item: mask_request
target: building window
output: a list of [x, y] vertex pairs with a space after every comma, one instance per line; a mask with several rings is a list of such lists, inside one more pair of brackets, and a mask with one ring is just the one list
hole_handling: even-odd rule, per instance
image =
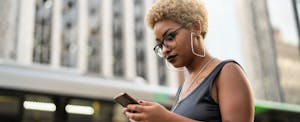
[[115, 76], [123, 76], [124, 74], [124, 37], [123, 32], [124, 22], [123, 4], [123, 0], [113, 0], [113, 4], [114, 6], [112, 7], [113, 13], [113, 57], [114, 55], [113, 64], [113, 72]]
[[35, 24], [34, 37], [33, 56], [33, 62], [49, 64], [50, 63], [51, 49], [51, 40], [50, 42], [51, 36], [51, 32], [52, 30], [51, 25], [52, 15], [53, 1], [51, 0], [37, 0], [36, 3], [35, 7], [36, 11], [35, 16]]
[[146, 69], [147, 69], [145, 60], [146, 56], [145, 50], [147, 45], [146, 46], [145, 38], [144, 33], [145, 35], [144, 15], [144, 6], [143, 1], [139, 0], [134, 0], [134, 6], [135, 6], [134, 10], [134, 14], [135, 18], [134, 19], [135, 23], [135, 27], [134, 29], [135, 33], [136, 47], [135, 49], [136, 53], [136, 69], [137, 75], [140, 77], [144, 77], [142, 78], [147, 79], [146, 76]]
[[95, 73], [99, 73], [100, 71], [102, 62], [100, 48], [102, 43], [101, 38], [101, 0], [89, 0], [88, 7], [88, 22], [89, 26], [88, 39], [88, 72]]
[[77, 40], [78, 30], [77, 32], [78, 24], [78, 9], [77, 0], [63, 0], [62, 23], [62, 45], [61, 64], [62, 66], [71, 67], [76, 67], [77, 61], [77, 57], [78, 47]]

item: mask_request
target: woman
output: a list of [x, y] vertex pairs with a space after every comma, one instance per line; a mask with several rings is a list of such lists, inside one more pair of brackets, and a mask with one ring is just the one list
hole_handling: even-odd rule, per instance
[[204, 41], [208, 28], [207, 12], [203, 2], [196, 0], [157, 0], [150, 10], [148, 12], [145, 20], [149, 27], [151, 27], [155, 33], [157, 44], [154, 48], [154, 51], [160, 56], [166, 59], [168, 63], [177, 68], [185, 67], [188, 71], [190, 75], [179, 88], [176, 97], [174, 104], [170, 112], [169, 111], [157, 103], [145, 101], [139, 101], [139, 105], [129, 105], [123, 110], [125, 114], [131, 122], [183, 122], [206, 121], [240, 122], [252, 122], [254, 118], [254, 105], [250, 87], [244, 74], [238, 63], [232, 60], [220, 61], [207, 52], [204, 46]]

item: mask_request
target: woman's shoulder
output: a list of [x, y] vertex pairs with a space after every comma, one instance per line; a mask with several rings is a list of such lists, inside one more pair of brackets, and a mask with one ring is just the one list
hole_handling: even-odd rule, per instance
[[213, 69], [212, 73], [215, 72], [219, 75], [222, 74], [231, 73], [235, 73], [241, 71], [243, 71], [240, 73], [244, 73], [242, 66], [236, 61], [232, 59], [223, 60], [217, 59], [216, 58], [214, 65], [211, 67], [213, 67], [212, 71]]
[[222, 62], [226, 62], [226, 64], [224, 64], [224, 66], [221, 71], [222, 74], [222, 72], [229, 73], [235, 73], [239, 72], [244, 73], [242, 68], [240, 64], [234, 60], [227, 60]]
[[222, 94], [224, 98], [225, 96], [230, 98], [234, 97], [231, 95], [236, 95], [236, 97], [250, 97], [252, 93], [250, 85], [250, 83], [247, 78], [243, 70], [239, 64], [235, 62], [227, 62], [222, 69], [217, 79], [217, 86], [219, 94]]
[[235, 82], [244, 82], [242, 81], [246, 82], [247, 80], [247, 79], [241, 66], [236, 61], [232, 60], [225, 60], [227, 61], [223, 61], [220, 63], [225, 63], [222, 69], [219, 74], [218, 78], [220, 83], [225, 82], [226, 84], [230, 83], [228, 84], [232, 83], [235, 84]]
[[253, 116], [253, 104], [254, 106], [253, 99], [252, 91], [250, 85], [250, 84], [244, 73], [243, 69], [240, 66], [240, 65], [235, 62], [229, 62], [224, 65], [217, 79], [217, 83], [218, 93], [219, 104], [222, 109], [222, 112], [226, 114], [222, 114], [222, 118], [230, 120], [235, 119], [236, 115], [242, 116], [238, 119], [244, 118], [251, 119]]

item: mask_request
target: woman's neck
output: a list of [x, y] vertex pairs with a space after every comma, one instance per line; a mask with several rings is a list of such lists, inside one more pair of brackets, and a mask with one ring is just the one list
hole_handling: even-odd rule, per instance
[[207, 62], [209, 62], [213, 57], [209, 54], [207, 53], [205, 57], [194, 56], [196, 57], [191, 61], [190, 65], [186, 66], [187, 69], [189, 73], [190, 74], [192, 75], [196, 73], [203, 68], [203, 66], [207, 64]]

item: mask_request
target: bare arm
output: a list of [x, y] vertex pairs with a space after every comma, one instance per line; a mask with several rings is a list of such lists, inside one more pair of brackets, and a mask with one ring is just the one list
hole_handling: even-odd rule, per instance
[[251, 90], [249, 83], [240, 67], [237, 64], [233, 63], [227, 63], [223, 68], [218, 78], [217, 79], [216, 83], [218, 90], [218, 98], [223, 122], [253, 122], [254, 120], [254, 105], [253, 98]]

